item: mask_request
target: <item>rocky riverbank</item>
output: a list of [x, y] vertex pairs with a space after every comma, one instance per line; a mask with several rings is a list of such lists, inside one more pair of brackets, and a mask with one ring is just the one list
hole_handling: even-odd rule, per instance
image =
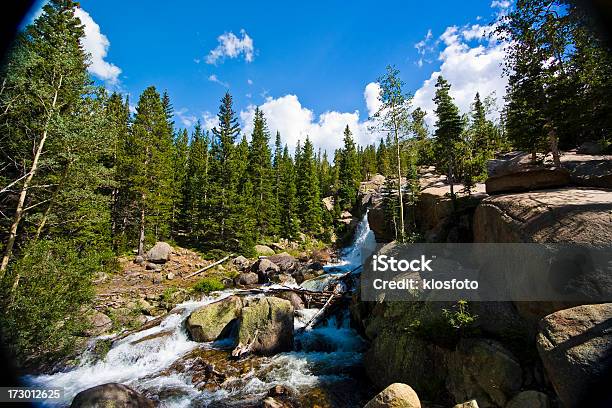
[[[474, 323], [457, 331], [448, 325], [448, 310], [457, 312], [457, 305], [438, 302], [421, 303], [399, 302], [372, 303], [356, 301], [351, 308], [355, 323], [371, 344], [364, 361], [366, 372], [380, 390], [396, 382], [410, 385], [422, 399], [450, 406], [466, 402], [463, 407], [554, 407], [610, 406], [610, 393], [603, 385], [612, 376], [612, 312], [609, 304], [578, 305], [565, 302], [474, 302], [461, 307], [465, 314], [474, 318]], [[415, 216], [425, 242], [486, 242], [490, 243], [549, 242], [612, 244], [612, 157], [580, 154], [574, 151], [561, 154], [562, 168], [554, 168], [551, 157], [539, 157], [539, 164], [531, 164], [529, 155], [518, 152], [501, 156], [489, 164], [489, 178], [467, 194], [462, 185], [454, 185], [457, 197], [453, 205], [446, 177], [434, 174], [433, 168], [421, 169], [421, 194]], [[374, 193], [369, 219], [378, 242], [390, 242], [391, 234], [382, 222], [382, 199]]]

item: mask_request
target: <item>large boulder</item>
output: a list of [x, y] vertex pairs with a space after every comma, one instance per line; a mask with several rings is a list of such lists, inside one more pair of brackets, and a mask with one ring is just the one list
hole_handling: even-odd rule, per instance
[[393, 383], [387, 387], [368, 402], [363, 408], [420, 408], [421, 404], [418, 396], [414, 390], [409, 385], [401, 383]]
[[256, 273], [252, 272], [242, 272], [244, 273], [240, 273], [234, 280], [234, 284], [244, 286], [249, 285], [253, 285], [258, 283], [259, 279], [258, 275]]
[[252, 271], [258, 275], [259, 283], [265, 283], [270, 281], [270, 276], [280, 272], [280, 269], [278, 265], [266, 258], [262, 258], [255, 263], [252, 267]]
[[275, 254], [275, 251], [271, 248], [269, 246], [263, 245], [255, 245], [254, 249], [258, 255], [266, 256], [270, 256]]
[[520, 365], [512, 354], [497, 341], [486, 339], [461, 339], [455, 351], [448, 359], [448, 366], [447, 389], [459, 403], [470, 399], [476, 399], [481, 408], [492, 407], [502, 407], [520, 390], [522, 383], [522, 370]]
[[238, 349], [251, 353], [266, 355], [271, 355], [279, 352], [290, 351], [293, 347], [293, 327], [294, 309], [289, 301], [275, 297], [262, 297], [258, 298], [249, 299], [242, 310], [238, 335]]
[[156, 242], [156, 244], [147, 252], [146, 257], [149, 262], [156, 263], [164, 263], [170, 260], [171, 253], [173, 252], [173, 248], [168, 243], [164, 242]]
[[[467, 194], [463, 185], [459, 184], [455, 185], [453, 191], [456, 196], [454, 206], [450, 194], [450, 186], [446, 184], [428, 187], [422, 190], [417, 204], [416, 219], [419, 228], [424, 234], [427, 242], [466, 241], [471, 241], [471, 217], [477, 205], [486, 197], [484, 184], [479, 183], [472, 189], [471, 194]], [[452, 228], [455, 228], [455, 239], [449, 239]]]
[[[377, 332], [369, 350], [364, 354], [364, 365], [368, 376], [375, 386], [382, 388], [392, 383], [398, 382], [409, 383], [424, 398], [431, 400], [437, 399], [444, 390], [444, 380], [447, 376], [446, 359], [447, 352], [442, 348], [405, 331], [395, 331], [390, 328], [379, 329], [372, 326], [379, 325], [384, 325], [389, 316], [381, 316], [371, 321], [366, 329], [366, 333], [370, 337], [373, 332]], [[406, 326], [398, 325], [398, 329]]]
[[241, 255], [239, 256], [238, 256], [232, 260], [232, 264], [239, 270], [244, 270], [249, 268], [251, 264], [249, 260], [243, 256]]
[[512, 399], [506, 406], [505, 408], [550, 408], [550, 402], [548, 396], [544, 393], [532, 390], [521, 392], [514, 397]]
[[612, 191], [584, 188], [564, 188], [552, 190], [509, 194], [489, 197], [483, 200], [476, 210], [474, 217], [474, 241], [496, 243], [541, 242], [582, 243], [609, 245], [612, 240], [612, 223], [610, 223], [610, 211], [612, 211]]
[[393, 241], [395, 238], [395, 232], [391, 229], [386, 221], [385, 212], [382, 198], [372, 199], [371, 205], [367, 214], [369, 227], [373, 231], [376, 241], [380, 243], [389, 242]]
[[612, 373], [612, 303], [584, 305], [555, 312], [545, 317], [540, 324], [540, 331], [537, 336], [537, 347], [548, 376], [565, 407], [603, 406], [604, 395], [607, 403], [612, 403], [609, 386]]
[[130, 387], [117, 383], [107, 383], [87, 389], [78, 393], [72, 401], [71, 408], [106, 408], [110, 407], [133, 408], [152, 408], [156, 405], [150, 400]]
[[242, 307], [242, 300], [237, 296], [231, 296], [219, 301], [208, 304], [192, 312], [186, 322], [186, 327], [194, 341], [203, 342], [213, 341], [220, 338], [228, 337], [231, 333], [234, 324], [238, 322]]
[[612, 155], [594, 155], [567, 153], [560, 156], [562, 166], [568, 170], [573, 184], [581, 186], [612, 189]]
[[86, 336], [97, 336], [102, 334], [108, 331], [112, 328], [113, 324], [111, 319], [106, 315], [98, 311], [94, 311], [87, 315], [87, 319], [88, 327], [85, 329], [83, 334]]
[[268, 260], [273, 263], [279, 267], [281, 271], [285, 272], [289, 272], [293, 271], [296, 267], [298, 263], [297, 259], [291, 255], [286, 252], [282, 252], [282, 253], [274, 255], [267, 257]]
[[494, 194], [508, 192], [515, 192], [528, 191], [561, 187], [569, 185], [571, 181], [569, 172], [565, 169], [552, 167], [539, 162], [534, 164], [530, 153], [514, 152], [493, 160], [488, 163], [488, 178], [485, 183], [487, 194]]

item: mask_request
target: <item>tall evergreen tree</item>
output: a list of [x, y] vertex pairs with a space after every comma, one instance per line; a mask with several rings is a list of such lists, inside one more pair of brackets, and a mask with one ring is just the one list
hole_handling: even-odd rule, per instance
[[168, 125], [162, 101], [154, 86], [150, 86], [143, 92], [137, 104], [131, 139], [129, 156], [131, 187], [134, 191], [140, 215], [139, 220], [138, 253], [144, 256], [144, 249], [147, 233], [156, 240], [169, 236], [172, 211], [172, 200], [173, 167], [172, 162], [173, 140]]
[[294, 240], [298, 237], [299, 231], [298, 206], [297, 198], [296, 177], [295, 167], [286, 145], [279, 163], [280, 173], [279, 202], [283, 204], [279, 206], [279, 212], [280, 234], [283, 238]]
[[248, 162], [247, 175], [252, 185], [253, 195], [250, 202], [256, 216], [256, 227], [259, 234], [262, 237], [274, 232], [275, 220], [276, 215], [274, 206], [273, 185], [271, 155], [269, 144], [269, 136], [264, 115], [260, 109], [256, 108], [254, 117], [253, 130], [248, 153]]
[[440, 74], [437, 80], [434, 101], [436, 105], [435, 112], [437, 116], [434, 135], [435, 139], [435, 148], [438, 170], [446, 174], [451, 187], [451, 195], [454, 200], [454, 193], [453, 184], [455, 181], [456, 169], [458, 158], [456, 152], [458, 143], [460, 143], [463, 130], [463, 124], [458, 109], [449, 93], [451, 86]]
[[339, 184], [338, 197], [339, 203], [342, 209], [350, 210], [354, 206], [359, 188], [360, 176], [357, 153], [350, 129], [347, 125], [344, 131], [344, 147], [341, 153], [339, 167]]
[[0, 103], [2, 108], [2, 131], [6, 146], [2, 150], [3, 194], [13, 189], [19, 192], [9, 198], [2, 211], [11, 219], [5, 236], [4, 255], [0, 264], [0, 279], [4, 274], [12, 257], [22, 220], [34, 205], [43, 201], [45, 197], [36, 197], [37, 190], [33, 185], [40, 174], [48, 171], [54, 165], [52, 155], [48, 153], [54, 140], [62, 135], [66, 135], [65, 128], [78, 128], [82, 117], [76, 114], [83, 106], [83, 95], [87, 94], [90, 81], [86, 71], [87, 62], [85, 53], [79, 42], [85, 31], [74, 13], [75, 2], [67, 0], [52, 0], [43, 9], [43, 14], [17, 38], [9, 56], [8, 63], [2, 67], [1, 75], [3, 83]]
[[297, 188], [298, 206], [301, 219], [300, 227], [302, 231], [307, 232], [315, 236], [321, 232], [321, 218], [322, 214], [318, 175], [313, 145], [308, 136], [300, 153], [296, 154], [299, 159], [296, 163], [297, 173], [299, 176], [297, 179]]

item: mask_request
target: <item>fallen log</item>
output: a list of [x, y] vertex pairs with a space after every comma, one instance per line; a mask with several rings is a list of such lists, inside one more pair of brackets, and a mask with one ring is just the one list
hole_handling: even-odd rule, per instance
[[187, 279], [197, 275], [209, 269], [222, 263], [226, 261], [231, 257], [234, 255], [232, 254], [229, 255], [205, 267], [200, 269], [193, 273], [186, 276], [184, 279]]
[[328, 299], [324, 305], [306, 324], [306, 325], [301, 328], [298, 329], [297, 332], [298, 333], [305, 331], [310, 327], [317, 323], [319, 319], [321, 319], [332, 304], [332, 300], [334, 300], [334, 298], [338, 298], [342, 295], [332, 294]]

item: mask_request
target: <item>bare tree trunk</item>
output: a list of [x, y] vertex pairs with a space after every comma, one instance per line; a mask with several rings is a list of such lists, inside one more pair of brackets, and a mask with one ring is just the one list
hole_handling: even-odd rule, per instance
[[4, 256], [0, 265], [0, 279], [4, 276], [10, 260], [15, 242], [19, 225], [23, 215], [25, 202], [30, 184], [37, 170], [39, 161], [48, 135], [48, 130], [51, 119], [56, 106], [59, 90], [62, 86], [63, 76], [60, 74], [58, 86], [55, 90], [51, 106], [40, 141], [35, 153], [30, 170], [23, 184], [15, 212], [14, 219], [10, 229], [9, 236], [7, 242]]
[[397, 164], [398, 186], [398, 190], [400, 217], [400, 241], [403, 242], [405, 237], [404, 214], [403, 199], [402, 184], [401, 169], [400, 148], [399, 141], [396, 133], [397, 157]]

